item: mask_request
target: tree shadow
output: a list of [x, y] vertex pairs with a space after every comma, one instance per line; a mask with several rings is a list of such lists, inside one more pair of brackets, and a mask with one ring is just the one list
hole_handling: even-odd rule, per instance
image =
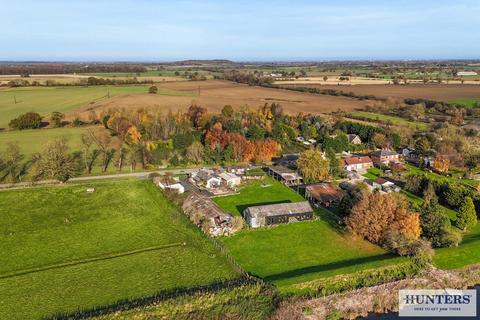
[[290, 203], [293, 201], [287, 200], [281, 200], [281, 201], [263, 202], [259, 203], [255, 203], [238, 205], [236, 206], [237, 210], [241, 213], [242, 217], [243, 215], [244, 210], [250, 207], [258, 206], [269, 205], [285, 203]]
[[387, 253], [387, 254], [359, 258], [346, 260], [319, 265], [296, 269], [272, 275], [264, 277], [262, 278], [266, 281], [274, 281], [287, 279], [305, 275], [312, 273], [325, 272], [330, 271], [336, 269], [350, 267], [361, 264], [373, 262], [377, 262], [390, 259], [395, 256]]
[[460, 246], [463, 245], [478, 241], [480, 241], [480, 234], [477, 234], [473, 235], [469, 235], [465, 236], [463, 240], [460, 244]]

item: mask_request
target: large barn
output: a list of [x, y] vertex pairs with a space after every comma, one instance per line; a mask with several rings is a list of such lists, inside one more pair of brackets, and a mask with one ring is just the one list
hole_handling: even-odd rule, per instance
[[304, 202], [274, 204], [270, 205], [265, 205], [250, 207], [243, 211], [243, 217], [250, 226], [254, 228], [262, 227], [279, 224], [301, 221], [308, 220], [312, 220], [314, 216], [313, 211], [308, 201], [302, 201]]

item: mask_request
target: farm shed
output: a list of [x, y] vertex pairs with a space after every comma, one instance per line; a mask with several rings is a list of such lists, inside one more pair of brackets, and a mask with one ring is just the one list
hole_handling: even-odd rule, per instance
[[[234, 233], [233, 226], [233, 216], [224, 211], [214, 202], [209, 197], [193, 192], [185, 200], [182, 206], [184, 213], [196, 224], [200, 226], [208, 233], [213, 236], [226, 235]], [[206, 230], [202, 224], [204, 221], [208, 221], [208, 230]]]
[[321, 205], [327, 207], [335, 206], [339, 204], [343, 197], [344, 193], [340, 188], [330, 183], [321, 183], [317, 184], [306, 186], [305, 197], [316, 205]]
[[[273, 164], [276, 165], [280, 165], [288, 168], [293, 170], [297, 169], [297, 163], [296, 163], [299, 157], [299, 154], [285, 154], [281, 157], [280, 157], [273, 159]], [[304, 141], [306, 140], [302, 140], [302, 142]]]
[[284, 166], [280, 165], [276, 165], [274, 166], [269, 166], [268, 169], [268, 174], [272, 176], [272, 177], [289, 186], [301, 184], [303, 181], [303, 177], [296, 172], [296, 170], [290, 169]]
[[313, 210], [307, 200], [302, 202], [292, 203], [284, 203], [249, 207], [243, 211], [243, 217], [249, 225], [254, 228], [262, 227], [279, 224], [301, 221], [313, 219]]

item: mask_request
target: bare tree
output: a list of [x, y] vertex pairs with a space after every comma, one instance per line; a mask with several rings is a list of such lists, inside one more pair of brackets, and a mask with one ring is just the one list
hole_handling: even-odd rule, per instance
[[102, 172], [106, 172], [109, 162], [113, 155], [112, 149], [111, 147], [112, 139], [109, 133], [105, 131], [98, 132], [90, 131], [89, 133], [93, 141], [97, 146], [98, 147], [102, 157], [102, 161], [101, 168]]

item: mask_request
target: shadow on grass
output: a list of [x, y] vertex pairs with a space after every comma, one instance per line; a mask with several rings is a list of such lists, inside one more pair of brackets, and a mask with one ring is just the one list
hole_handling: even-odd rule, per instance
[[466, 235], [463, 239], [459, 246], [460, 250], [462, 246], [463, 245], [475, 242], [480, 241], [480, 234], [472, 234], [470, 235]]
[[268, 276], [263, 278], [266, 281], [272, 281], [283, 280], [296, 277], [301, 276], [307, 275], [312, 273], [325, 272], [330, 271], [335, 269], [351, 267], [356, 265], [360, 265], [366, 263], [377, 262], [390, 259], [395, 256], [388, 254], [383, 254], [381, 255], [345, 260], [331, 263], [313, 266], [292, 270]]
[[255, 203], [239, 205], [236, 206], [236, 207], [239, 213], [240, 211], [241, 216], [243, 216], [243, 211], [248, 208], [251, 207], [258, 206], [269, 205], [285, 203], [290, 203], [293, 201], [287, 200], [283, 200], [281, 201], [263, 202], [259, 203]]

